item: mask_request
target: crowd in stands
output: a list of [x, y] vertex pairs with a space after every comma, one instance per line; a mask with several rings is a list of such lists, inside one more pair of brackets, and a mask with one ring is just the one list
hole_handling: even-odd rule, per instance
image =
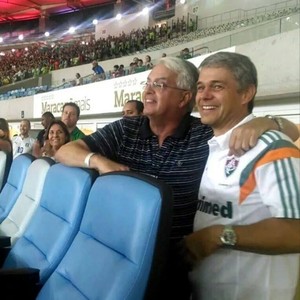
[[1, 65], [0, 82], [0, 86], [10, 84], [15, 82], [49, 73], [51, 71], [89, 63], [95, 61], [101, 61], [129, 55], [136, 52], [158, 44], [169, 39], [178, 37], [180, 35], [186, 34], [186, 23], [183, 18], [181, 21], [179, 19], [170, 26], [163, 24], [160, 26], [156, 25], [151, 27], [133, 30], [128, 34], [122, 33], [118, 36], [110, 36], [96, 40], [92, 36], [88, 42], [81, 39], [74, 39], [69, 42], [57, 42], [56, 45], [43, 43], [35, 43], [25, 48], [6, 51], [2, 51], [5, 55], [0, 56]]
[[[4, 51], [5, 55], [0, 57], [1, 68], [0, 77], [0, 86], [7, 85], [28, 78], [37, 77], [52, 71], [82, 64], [91, 63], [119, 57], [146, 50], [149, 51], [159, 50], [175, 46], [216, 34], [233, 30], [241, 27], [253, 25], [262, 22], [287, 15], [291, 13], [296, 12], [298, 8], [290, 8], [281, 10], [268, 14], [247, 18], [243, 20], [234, 21], [202, 29], [197, 29], [195, 22], [188, 22], [192, 26], [187, 26], [184, 17], [176, 22], [173, 21], [171, 25], [162, 24], [161, 26], [155, 26], [131, 31], [130, 34], [121, 33], [118, 37], [114, 36], [110, 36], [96, 40], [91, 38], [89, 42], [84, 42], [80, 39], [75, 39], [67, 43], [57, 42], [55, 46], [48, 44], [32, 44], [29, 48]], [[111, 66], [113, 69], [105, 72], [106, 79], [108, 79], [139, 72], [152, 68], [151, 57], [147, 55], [144, 61], [139, 58], [135, 60], [126, 68], [123, 64]], [[4, 99], [17, 98], [35, 94], [39, 92], [44, 92], [48, 90], [47, 85], [26, 90], [24, 89], [13, 90], [5, 94], [0, 95], [0, 100]], [[64, 88], [97, 81], [99, 76], [92, 78], [83, 78], [77, 73], [73, 81], [63, 83], [59, 88]], [[194, 55], [186, 48], [181, 51], [180, 56], [187, 59]]]

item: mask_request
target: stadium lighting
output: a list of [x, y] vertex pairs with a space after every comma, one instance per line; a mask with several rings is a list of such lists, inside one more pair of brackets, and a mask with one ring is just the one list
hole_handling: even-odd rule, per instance
[[186, 0], [180, 0], [181, 5], [182, 4], [185, 4], [186, 2]]
[[43, 34], [47, 37], [49, 37], [50, 33], [47, 31]]
[[1, 36], [0, 38], [0, 43], [4, 42], [3, 41], [3, 38]]
[[23, 34], [20, 34], [18, 37], [18, 38], [21, 42], [24, 38]]
[[147, 15], [149, 11], [149, 8], [148, 7], [144, 7], [142, 11], [142, 12], [143, 15]]
[[123, 17], [122, 16], [119, 12], [116, 16], [116, 19], [119, 20]]
[[71, 26], [69, 29], [69, 33], [73, 34], [75, 31], [75, 27]]
[[94, 19], [92, 23], [94, 24], [92, 25], [97, 25], [98, 24], [98, 20], [96, 19]]

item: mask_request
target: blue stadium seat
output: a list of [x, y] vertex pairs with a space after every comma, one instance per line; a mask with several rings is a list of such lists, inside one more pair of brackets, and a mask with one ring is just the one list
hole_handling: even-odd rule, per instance
[[21, 192], [26, 175], [29, 167], [32, 162], [35, 158], [29, 154], [22, 154], [13, 160], [6, 183], [3, 188], [0, 194], [0, 223], [6, 218], [11, 209], [15, 203]]
[[99, 299], [118, 300], [122, 299], [135, 300], [143, 299], [147, 289], [153, 295], [154, 280], [159, 281], [164, 259], [167, 249], [171, 225], [172, 191], [167, 185], [151, 177], [139, 175], [131, 172], [114, 172], [98, 177], [91, 190], [87, 205], [79, 231], [62, 261], [44, 285], [37, 298], [39, 300], [48, 300], [52, 299], [61, 300], [70, 299], [74, 300]]
[[30, 220], [36, 209], [39, 204], [46, 176], [50, 168], [55, 162], [51, 158], [47, 157], [37, 159], [32, 162], [28, 169], [24, 183], [20, 194], [14, 205], [8, 215], [3, 221], [0, 225], [0, 235], [10, 237], [11, 245], [14, 245], [16, 241], [23, 233]]
[[[5, 289], [12, 295], [16, 290], [16, 283], [14, 282], [12, 287], [8, 285], [11, 273], [18, 274], [25, 268], [30, 268], [39, 273], [39, 280], [38, 285], [34, 287], [36, 292], [44, 283], [55, 269], [68, 249], [79, 229], [89, 192], [96, 174], [90, 170], [68, 167], [61, 164], [55, 164], [49, 170], [46, 177], [40, 203], [23, 234], [11, 249], [6, 258], [0, 271], [0, 290]], [[24, 292], [24, 299], [28, 299]]]

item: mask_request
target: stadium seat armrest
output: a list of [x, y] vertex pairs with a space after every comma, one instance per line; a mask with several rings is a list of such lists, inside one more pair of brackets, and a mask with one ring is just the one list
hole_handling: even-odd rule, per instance
[[39, 269], [31, 268], [22, 268], [18, 269], [1, 269], [0, 272], [0, 284], [2, 284], [5, 282], [9, 282], [12, 280], [15, 284], [20, 281], [21, 282], [33, 283], [35, 284], [39, 283]]
[[35, 299], [37, 294], [40, 289], [39, 280], [39, 270], [32, 268], [24, 268], [20, 269], [0, 269], [0, 289], [1, 293], [8, 296], [10, 295], [12, 299], [20, 299], [15, 297], [20, 297], [21, 294], [23, 299], [30, 300]]
[[0, 236], [0, 246], [1, 248], [6, 247], [10, 247], [11, 245], [11, 238], [8, 236]]
[[0, 266], [2, 266], [8, 255], [11, 249], [11, 247], [0, 247]]

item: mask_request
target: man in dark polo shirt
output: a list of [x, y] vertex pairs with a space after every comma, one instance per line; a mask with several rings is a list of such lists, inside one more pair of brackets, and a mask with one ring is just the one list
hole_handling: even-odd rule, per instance
[[[162, 286], [160, 299], [189, 299], [190, 291], [186, 270], [177, 251], [177, 244], [181, 241], [182, 237], [192, 232], [193, 220], [196, 210], [200, 181], [208, 154], [208, 147], [207, 142], [213, 135], [212, 129], [208, 126], [202, 124], [199, 118], [190, 115], [194, 107], [197, 90], [198, 70], [193, 64], [183, 59], [172, 57], [167, 57], [160, 60], [150, 72], [144, 86], [143, 98], [144, 106], [144, 116], [120, 119], [107, 125], [81, 140], [70, 143], [61, 147], [56, 154], [56, 159], [65, 164], [73, 166], [94, 168], [103, 174], [112, 171], [130, 170], [148, 174], [166, 182], [172, 187], [174, 196], [173, 217], [170, 252], [168, 258], [168, 271]], [[251, 125], [244, 125], [244, 131], [238, 128], [237, 133], [241, 134], [239, 139], [234, 133], [232, 139], [232, 150], [239, 154], [253, 146], [258, 135], [269, 129], [278, 129], [274, 121], [268, 118], [256, 118]]]
[[80, 115], [80, 109], [78, 105], [73, 102], [69, 102], [64, 104], [62, 112], [61, 121], [63, 121], [66, 125], [70, 134], [71, 141], [74, 141], [82, 138], [86, 136], [85, 135], [76, 125]]

